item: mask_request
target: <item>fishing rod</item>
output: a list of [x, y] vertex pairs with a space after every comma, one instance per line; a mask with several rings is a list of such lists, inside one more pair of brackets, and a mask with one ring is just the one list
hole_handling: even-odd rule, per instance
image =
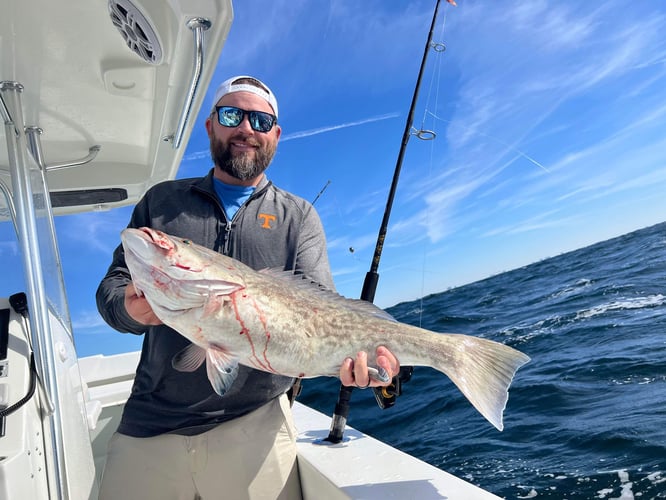
[[[389, 193], [370, 268], [366, 274], [360, 299], [373, 303], [379, 278], [378, 270], [392, 208], [405, 152], [412, 130], [413, 117], [428, 53], [432, 45], [432, 38], [440, 2], [437, 0], [432, 20], [407, 119]], [[335, 444], [341, 442], [350, 408], [349, 403], [353, 388], [341, 384], [338, 399], [336, 404], [329, 434], [324, 440]], [[374, 394], [380, 408], [385, 409], [394, 405], [396, 398], [402, 393], [402, 383], [406, 382], [412, 377], [413, 367], [409, 366], [400, 368], [399, 376], [394, 376], [390, 386], [373, 388]], [[427, 131], [419, 131], [416, 135], [422, 138], [434, 138], [434, 133]]]
[[327, 182], [314, 199], [311, 204], [314, 205], [316, 202], [321, 196], [330, 184], [332, 180], [328, 180]]

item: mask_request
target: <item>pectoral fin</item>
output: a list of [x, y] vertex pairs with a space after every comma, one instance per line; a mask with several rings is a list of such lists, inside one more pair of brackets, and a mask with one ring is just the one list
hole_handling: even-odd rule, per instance
[[173, 368], [179, 371], [186, 372], [193, 372], [198, 369], [205, 360], [206, 362], [206, 369], [208, 378], [215, 392], [221, 396], [225, 394], [236, 378], [238, 371], [238, 358], [231, 353], [219, 347], [213, 347], [205, 349], [195, 344], [190, 344], [174, 356], [172, 363]]
[[226, 393], [236, 378], [238, 373], [238, 358], [235, 356], [223, 350], [212, 348], [206, 351], [206, 367], [209, 380], [216, 393], [222, 396]]
[[204, 361], [206, 357], [206, 349], [202, 348], [195, 344], [190, 344], [175, 355], [172, 360], [172, 367], [177, 370], [183, 372], [194, 372]]

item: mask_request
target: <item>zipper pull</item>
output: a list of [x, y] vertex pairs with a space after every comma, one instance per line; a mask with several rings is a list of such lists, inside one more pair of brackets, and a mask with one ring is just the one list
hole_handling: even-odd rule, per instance
[[233, 222], [229, 221], [227, 221], [224, 229], [225, 233], [224, 237], [223, 254], [228, 256], [230, 251], [230, 247], [231, 233], [233, 229]]

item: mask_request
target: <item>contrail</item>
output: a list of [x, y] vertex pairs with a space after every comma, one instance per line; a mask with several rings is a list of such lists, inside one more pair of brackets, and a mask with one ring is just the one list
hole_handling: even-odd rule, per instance
[[[340, 129], [356, 126], [392, 118], [400, 116], [400, 113], [395, 112], [352, 122], [313, 129], [304, 131], [296, 132], [282, 136], [280, 142], [307, 137]], [[211, 151], [207, 150], [197, 151], [184, 156], [183, 161], [191, 161], [209, 157]]]
[[184, 156], [182, 162], [188, 161], [192, 161], [202, 159], [204, 158], [209, 159], [210, 157], [210, 151], [211, 150], [207, 149], [205, 150], [197, 151]]
[[280, 142], [307, 137], [340, 129], [383, 120], [396, 117], [400, 115], [399, 113], [391, 113], [347, 123], [303, 131], [291, 133], [282, 137]]
[[[466, 130], [471, 131], [477, 134], [488, 138], [516, 152], [530, 162], [539, 167], [548, 173], [551, 171], [535, 159], [528, 155], [523, 151], [512, 145], [506, 142], [488, 134], [484, 133], [480, 131], [475, 128], [466, 127], [457, 123], [454, 125]], [[442, 118], [433, 113], [428, 111], [428, 113], [436, 119], [452, 124], [454, 123], [450, 120]]]

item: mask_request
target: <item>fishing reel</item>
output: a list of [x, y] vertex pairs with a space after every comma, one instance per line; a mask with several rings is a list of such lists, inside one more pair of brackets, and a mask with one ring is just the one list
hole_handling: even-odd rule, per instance
[[402, 384], [408, 382], [411, 378], [413, 374], [413, 366], [402, 366], [397, 376], [393, 377], [391, 384], [383, 387], [372, 387], [378, 406], [382, 409], [386, 409], [391, 407], [395, 404], [397, 397], [402, 394]]

